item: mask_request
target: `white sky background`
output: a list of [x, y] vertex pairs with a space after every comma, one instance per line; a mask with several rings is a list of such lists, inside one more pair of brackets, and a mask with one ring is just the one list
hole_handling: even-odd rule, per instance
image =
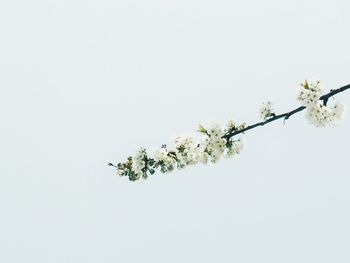
[[[348, 1], [295, 0], [291, 1], [207, 1], [183, 0], [173, 1], [109, 0], [11, 1], [0, 2], [0, 114], [1, 118], [0, 145], [0, 262], [85, 262], [160, 262], [350, 262], [350, 227], [349, 116], [336, 128], [319, 129], [309, 125], [302, 114], [293, 117], [284, 125], [280, 122], [246, 133], [244, 151], [234, 159], [224, 160], [213, 166], [200, 165], [166, 175], [156, 174], [148, 180], [134, 183], [116, 176], [114, 170], [106, 163], [122, 161], [139, 147], [159, 146], [178, 133], [195, 130], [198, 124], [212, 118], [225, 122], [228, 117], [251, 123], [257, 121], [257, 111], [263, 101], [272, 99], [280, 113], [296, 107], [295, 92], [297, 85], [307, 77], [318, 77], [330, 89], [349, 84], [350, 41], [349, 30], [350, 21]], [[350, 93], [345, 93], [336, 97], [350, 104]]]

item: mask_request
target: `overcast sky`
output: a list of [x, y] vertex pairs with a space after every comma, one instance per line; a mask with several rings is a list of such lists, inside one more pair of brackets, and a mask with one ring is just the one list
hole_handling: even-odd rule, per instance
[[[296, 108], [295, 89], [307, 77], [320, 78], [329, 90], [350, 84], [349, 65], [350, 59], [349, 0], [267, 0], [263, 1], [187, 0], [168, 1], [154, 0], [13, 0], [0, 2], [0, 159], [0, 262], [52, 263], [73, 262], [173, 263], [186, 262], [264, 262], [268, 263], [293, 262], [350, 262], [350, 222], [349, 115], [339, 127], [322, 129], [310, 126], [302, 113], [285, 122], [278, 122], [245, 134], [245, 150], [237, 157], [209, 166], [200, 165], [166, 175], [156, 174], [146, 181], [132, 182], [116, 176], [115, 171], [106, 163], [122, 161], [140, 147], [160, 146], [178, 133], [196, 130], [198, 123], [213, 119], [225, 122], [229, 117], [249, 123], [257, 122], [257, 112], [262, 102], [272, 98], [279, 113]], [[350, 93], [343, 93], [337, 99], [350, 103]]]

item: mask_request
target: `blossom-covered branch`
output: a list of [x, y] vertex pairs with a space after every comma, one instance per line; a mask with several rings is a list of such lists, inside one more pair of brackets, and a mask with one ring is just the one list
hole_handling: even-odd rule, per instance
[[[260, 126], [263, 126], [271, 122], [281, 119], [287, 120], [293, 115], [306, 109], [306, 106], [301, 106], [289, 112], [277, 115], [274, 113], [268, 114], [273, 111], [271, 107], [272, 103], [268, 102], [264, 103], [260, 113], [261, 118], [266, 121], [259, 122], [248, 126], [241, 130], [235, 131], [224, 135], [224, 138], [228, 139], [232, 137], [250, 130]], [[308, 100], [312, 103], [309, 103], [312, 109], [313, 104], [318, 101], [322, 102], [324, 106], [327, 106], [329, 98], [330, 98], [350, 88], [350, 84], [334, 90], [332, 90], [326, 94], [321, 96], [317, 99], [316, 99], [319, 94], [316, 96], [314, 100]], [[344, 105], [338, 104], [334, 106], [339, 109], [333, 112], [334, 116], [344, 111]], [[312, 122], [312, 116], [307, 116], [311, 122]], [[324, 107], [327, 112], [331, 108]], [[300, 93], [304, 92], [303, 90], [299, 90]], [[306, 81], [302, 86], [304, 87], [305, 83], [309, 83]], [[313, 96], [310, 92], [308, 96]], [[319, 125], [322, 126], [326, 126], [326, 122], [325, 125]], [[306, 114], [309, 115], [310, 111]], [[314, 118], [318, 117], [314, 115]], [[298, 99], [302, 101], [302, 99]], [[327, 116], [325, 119], [327, 120]], [[340, 118], [337, 119], [340, 120]], [[316, 93], [311, 93], [314, 94]], [[337, 116], [340, 117], [342, 116]]]
[[[150, 174], [154, 174], [158, 170], [163, 173], [167, 173], [176, 169], [180, 169], [190, 165], [201, 163], [205, 164], [209, 162], [216, 163], [222, 156], [231, 157], [241, 152], [243, 147], [242, 134], [247, 131], [280, 119], [286, 120], [296, 113], [306, 110], [306, 116], [310, 123], [318, 127], [324, 127], [330, 124], [337, 125], [344, 114], [345, 108], [343, 104], [337, 103], [333, 105], [329, 105], [328, 100], [333, 96], [350, 88], [350, 84], [325, 94], [324, 89], [320, 81], [309, 81], [305, 80], [298, 88], [297, 93], [297, 100], [302, 104], [297, 109], [281, 114], [276, 114], [271, 101], [265, 102], [260, 109], [259, 115], [262, 121], [248, 126], [244, 123], [237, 124], [234, 120], [229, 120], [225, 126], [215, 121], [199, 125], [198, 131], [200, 136], [188, 134], [175, 137], [173, 147], [168, 147], [165, 143], [159, 148], [154, 149], [153, 154], [148, 154], [146, 148], [140, 148], [134, 156], [129, 156], [126, 161], [120, 163], [116, 166], [111, 163], [108, 164], [116, 168], [119, 176], [127, 176], [131, 181], [135, 181], [141, 178], [146, 179]], [[241, 135], [236, 139], [232, 138], [238, 135]]]

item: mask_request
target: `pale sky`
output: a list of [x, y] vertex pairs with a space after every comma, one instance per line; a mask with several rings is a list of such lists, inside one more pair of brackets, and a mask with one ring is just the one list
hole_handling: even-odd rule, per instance
[[[310, 126], [302, 113], [292, 117], [284, 126], [282, 121], [250, 132], [244, 136], [245, 148], [239, 156], [210, 166], [200, 165], [166, 175], [157, 173], [146, 181], [129, 182], [127, 178], [119, 178], [107, 163], [122, 161], [141, 146], [149, 148], [170, 142], [173, 135], [196, 130], [198, 123], [213, 119], [224, 122], [230, 117], [249, 123], [256, 123], [258, 110], [262, 102], [271, 99], [279, 113], [298, 107], [294, 89], [306, 78], [319, 78], [329, 90], [349, 84], [350, 40], [349, 0], [232, 1], [180, 0], [176, 1], [142, 0], [13, 0], [0, 2], [0, 114], [1, 118], [0, 145], [0, 262], [8, 263], [117, 262], [129, 263], [228, 262], [252, 263], [325, 262], [350, 263], [350, 223], [349, 114], [338, 127], [321, 129]], [[350, 104], [350, 92], [339, 95], [336, 99]]]

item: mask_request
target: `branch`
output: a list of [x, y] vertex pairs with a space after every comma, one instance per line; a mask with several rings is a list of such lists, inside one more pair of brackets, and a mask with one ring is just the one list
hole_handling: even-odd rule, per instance
[[[289, 112], [278, 115], [276, 115], [265, 121], [256, 123], [248, 126], [245, 128], [238, 130], [234, 131], [224, 135], [225, 136], [221, 137], [227, 140], [237, 135], [245, 132], [252, 129], [256, 128], [260, 126], [263, 126], [274, 121], [284, 118], [284, 121], [288, 119], [293, 115], [306, 109], [306, 107], [305, 106], [301, 106]], [[334, 90], [332, 90], [328, 93], [324, 95], [319, 99], [322, 100], [324, 105], [326, 105], [329, 99], [330, 98], [339, 93], [343, 92], [348, 89], [350, 89], [350, 84], [347, 85], [342, 87]]]
[[141, 178], [146, 179], [149, 174], [154, 174], [157, 169], [164, 174], [176, 169], [184, 168], [186, 166], [201, 163], [205, 164], [209, 162], [216, 163], [222, 156], [231, 157], [240, 153], [243, 146], [241, 137], [235, 140], [231, 138], [237, 135], [280, 119], [287, 120], [293, 115], [307, 109], [307, 117], [312, 124], [323, 127], [331, 123], [336, 123], [340, 121], [344, 111], [344, 105], [338, 104], [331, 107], [327, 106], [328, 100], [335, 95], [344, 91], [350, 89], [350, 84], [338, 89], [332, 90], [328, 93], [321, 96], [323, 90], [320, 86], [320, 81], [312, 82], [305, 81], [298, 91], [298, 99], [303, 106], [279, 115], [275, 114], [271, 102], [265, 102], [260, 110], [260, 116], [264, 121], [247, 126], [245, 124], [237, 125], [232, 119], [228, 122], [226, 128], [222, 127], [220, 123], [212, 122], [204, 126], [199, 125], [198, 131], [204, 136], [201, 139], [190, 136], [180, 136], [175, 139], [175, 148], [168, 148], [164, 145], [154, 151], [153, 156], [148, 154], [145, 148], [141, 147], [134, 156], [129, 156], [125, 162], [121, 162], [116, 165], [109, 163], [108, 165], [116, 168], [118, 176], [127, 176], [131, 181], [135, 181]]

